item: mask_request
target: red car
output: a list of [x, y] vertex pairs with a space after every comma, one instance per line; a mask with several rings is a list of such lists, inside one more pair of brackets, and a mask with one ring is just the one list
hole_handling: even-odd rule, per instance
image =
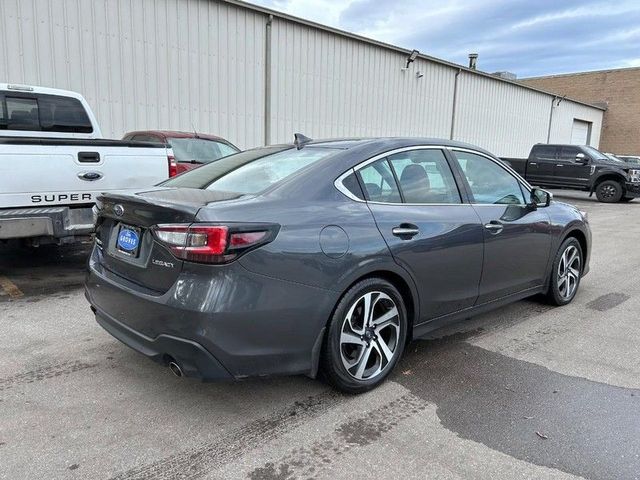
[[170, 169], [170, 177], [204, 164], [241, 151], [237, 147], [223, 138], [211, 135], [192, 132], [150, 130], [148, 131], [137, 131], [126, 133], [122, 140], [151, 142], [168, 144], [173, 150], [175, 161], [175, 168]]

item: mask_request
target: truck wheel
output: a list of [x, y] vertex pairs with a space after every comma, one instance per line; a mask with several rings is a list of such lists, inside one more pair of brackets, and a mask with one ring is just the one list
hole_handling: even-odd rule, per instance
[[623, 189], [619, 182], [612, 180], [605, 180], [599, 184], [596, 188], [596, 194], [598, 201], [606, 203], [615, 203], [620, 201], [623, 195]]

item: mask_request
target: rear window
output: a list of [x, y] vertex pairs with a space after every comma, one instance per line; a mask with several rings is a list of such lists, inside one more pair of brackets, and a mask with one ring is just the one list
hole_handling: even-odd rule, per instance
[[30, 98], [22, 98], [6, 97], [6, 104], [8, 123], [8, 129], [19, 130], [40, 130], [38, 114], [38, 109], [37, 100]]
[[0, 128], [11, 130], [41, 131], [75, 133], [91, 133], [93, 128], [84, 108], [81, 102], [74, 98], [52, 95], [17, 95], [6, 93], [0, 108], [4, 116], [0, 121]]
[[308, 166], [337, 152], [336, 149], [309, 147], [299, 150], [289, 147], [267, 147], [262, 149], [251, 150], [235, 154], [210, 163], [163, 182], [160, 186], [191, 188], [225, 191], [246, 194], [255, 194], [265, 190]]
[[237, 152], [238, 150], [228, 145], [221, 142], [199, 138], [169, 138], [168, 141], [173, 150], [176, 161], [183, 162], [189, 162], [194, 161], [206, 163], [222, 158]]

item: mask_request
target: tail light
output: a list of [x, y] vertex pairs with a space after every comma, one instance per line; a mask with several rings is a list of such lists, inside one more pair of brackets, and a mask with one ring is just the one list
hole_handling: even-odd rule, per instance
[[253, 224], [231, 225], [181, 224], [169, 224], [165, 225], [158, 225], [152, 228], [155, 238], [170, 249], [177, 258], [193, 262], [214, 264], [227, 263], [235, 259], [241, 254], [270, 242], [275, 238], [278, 229], [277, 225]]
[[169, 155], [167, 156], [168, 164], [168, 168], [169, 178], [173, 177], [177, 175], [177, 164], [174, 156], [173, 155]]

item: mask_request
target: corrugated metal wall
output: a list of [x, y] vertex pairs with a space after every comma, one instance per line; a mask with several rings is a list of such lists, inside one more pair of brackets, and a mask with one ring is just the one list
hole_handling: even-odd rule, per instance
[[162, 128], [215, 132], [243, 146], [263, 144], [264, 106], [264, 86], [265, 16], [257, 12], [210, 0], [0, 0], [0, 81], [31, 84], [74, 90], [83, 94], [93, 108], [106, 136], [120, 137], [128, 130]]
[[[214, 0], [0, 0], [0, 81], [47, 86], [80, 91], [91, 104], [106, 136], [120, 138], [126, 131], [157, 128], [201, 131], [222, 135], [243, 148], [261, 145], [265, 142], [265, 64], [267, 12]], [[272, 22], [270, 143], [291, 141], [293, 132], [299, 131], [313, 137], [406, 135], [449, 138], [454, 114], [454, 86], [459, 69], [419, 57], [405, 72], [406, 53], [277, 16]], [[525, 157], [533, 143], [547, 141], [552, 96], [463, 70], [459, 74], [453, 138], [480, 145], [503, 157]], [[598, 146], [603, 111], [566, 100], [554, 109], [550, 141], [569, 142], [574, 117], [593, 122], [591, 145]]]
[[[453, 102], [453, 82], [456, 71], [445, 66], [419, 59], [405, 72], [400, 69], [405, 66], [406, 54], [384, 49], [349, 38], [343, 37], [302, 24], [297, 24], [286, 20], [274, 19], [272, 46], [273, 51], [272, 72], [273, 89], [272, 98], [272, 142], [291, 141], [293, 132], [300, 131], [315, 138], [345, 136], [374, 136], [393, 135], [449, 137]], [[422, 78], [415, 77], [418, 70], [425, 74]]]
[[454, 135], [456, 139], [476, 144], [501, 156], [508, 157], [526, 157], [533, 144], [546, 141], [548, 130], [552, 97], [548, 95], [503, 82], [497, 82], [492, 79], [463, 71], [460, 75], [454, 130]]

